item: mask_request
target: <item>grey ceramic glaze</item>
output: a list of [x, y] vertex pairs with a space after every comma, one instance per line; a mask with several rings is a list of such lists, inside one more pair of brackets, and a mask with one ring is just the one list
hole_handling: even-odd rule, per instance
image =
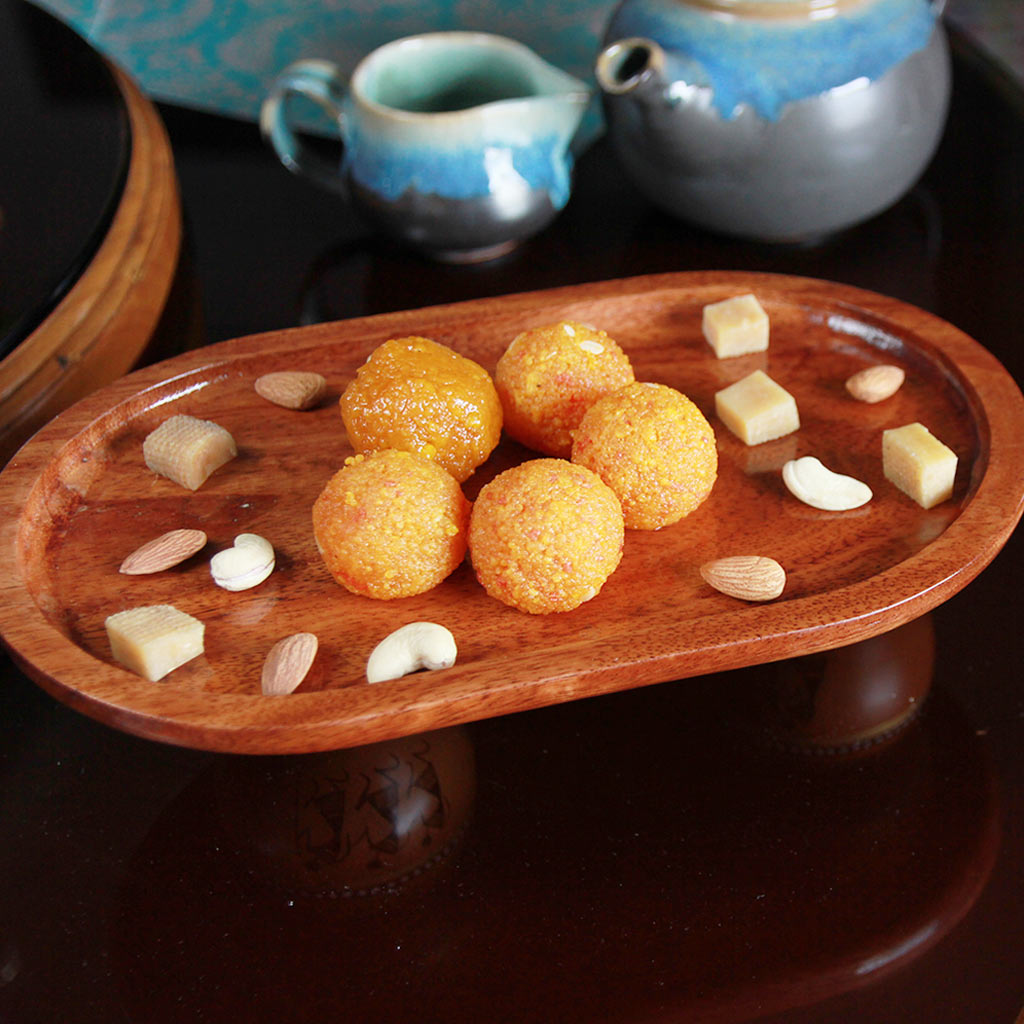
[[[837, 19], [853, 14], [873, 18], [887, 45], [874, 48], [863, 37], [873, 25], [835, 22], [813, 43], [802, 37], [798, 20], [734, 18], [735, 37], [728, 36], [729, 21], [720, 17], [711, 25], [707, 4], [727, 0], [703, 0], [703, 9], [689, 9], [686, 0], [626, 0], [612, 17], [606, 46], [598, 56], [595, 71], [602, 92], [608, 129], [623, 169], [652, 202], [680, 218], [721, 233], [768, 241], [809, 241], [861, 222], [889, 207], [914, 185], [936, 149], [944, 127], [950, 93], [950, 64], [946, 38], [935, 9], [925, 0], [865, 0], [863, 4], [843, 3]], [[681, 10], [692, 20], [683, 33], [673, 21]], [[713, 65], [713, 48], [735, 48]], [[650, 35], [620, 35], [638, 28], [661, 35], [662, 42]], [[843, 49], [842, 56], [827, 53], [824, 39]], [[902, 14], [903, 36], [894, 26]]]
[[[356, 69], [348, 83], [330, 62], [304, 60], [279, 75], [263, 108], [260, 125], [288, 169], [345, 194], [364, 217], [380, 231], [441, 260], [474, 261], [495, 257], [543, 228], [569, 200], [572, 161], [570, 145], [591, 95], [583, 83], [551, 66], [519, 42], [485, 33], [443, 32], [399, 39], [374, 51]], [[335, 118], [345, 147], [341, 167], [329, 166], [297, 137], [284, 102], [294, 92], [316, 101]]]

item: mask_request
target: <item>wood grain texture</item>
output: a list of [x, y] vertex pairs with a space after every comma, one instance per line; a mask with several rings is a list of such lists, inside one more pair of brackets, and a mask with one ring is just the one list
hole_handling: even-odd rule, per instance
[[[700, 272], [610, 281], [274, 332], [222, 343], [137, 372], [83, 400], [36, 435], [0, 475], [0, 631], [25, 670], [56, 697], [118, 728], [172, 743], [239, 752], [299, 752], [345, 747], [558, 702], [837, 647], [886, 631], [927, 611], [965, 586], [995, 556], [1020, 518], [1024, 496], [1024, 400], [1015, 382], [981, 345], [933, 315], [884, 296], [826, 282], [772, 275]], [[597, 598], [571, 613], [529, 617], [487, 597], [466, 563], [433, 592], [383, 603], [349, 594], [331, 580], [314, 546], [309, 511], [324, 483], [349, 454], [336, 399], [370, 351], [389, 337], [423, 334], [480, 361], [490, 371], [517, 331], [563, 318], [587, 321], [607, 330], [629, 354], [639, 379], [665, 382], [691, 396], [717, 431], [720, 467], [712, 497], [685, 521], [655, 533], [627, 532], [623, 561]], [[207, 653], [154, 685], [112, 663], [102, 620], [122, 607], [167, 601], [206, 622]], [[214, 420], [233, 432], [241, 454], [193, 494], [146, 471], [140, 451], [145, 433], [179, 411]], [[925, 512], [883, 480], [881, 431], [919, 419], [959, 454], [960, 464], [953, 500]], [[798, 434], [748, 449], [713, 416], [713, 393], [759, 366], [795, 395], [803, 421]], [[456, 667], [370, 686], [364, 680], [366, 658], [380, 638], [407, 622], [426, 619], [446, 624], [460, 644]], [[769, 352], [718, 361], [700, 335], [703, 304], [753, 290], [772, 318]], [[871, 485], [876, 497], [863, 508], [843, 513], [820, 512], [796, 502], [780, 480], [783, 461], [808, 454]], [[753, 606], [713, 591], [698, 575], [701, 563], [734, 553], [770, 555], [788, 570], [787, 589], [777, 601]], [[247, 593], [227, 594], [209, 580], [208, 557], [242, 532], [257, 532], [275, 544], [279, 567], [265, 583]], [[147, 539], [174, 528], [203, 528], [211, 540], [204, 552], [162, 575], [132, 578], [117, 573], [124, 556]], [[295, 632], [317, 633], [321, 648], [310, 676], [287, 698], [260, 695], [261, 664], [275, 642]], [[258, 397], [252, 384], [261, 373], [295, 369], [323, 373], [328, 396], [308, 413], [282, 409]], [[882, 362], [905, 366], [908, 380], [894, 397], [876, 406], [855, 402], [843, 384], [856, 369]], [[470, 499], [494, 473], [533, 454], [506, 440], [464, 486]]]
[[40, 426], [84, 395], [120, 377], [136, 365], [156, 329], [171, 289], [178, 263], [182, 232], [181, 210], [172, 152], [158, 113], [127, 75], [111, 68], [129, 115], [131, 154], [123, 192], [104, 240], [81, 276], [45, 320], [0, 362], [0, 465]]

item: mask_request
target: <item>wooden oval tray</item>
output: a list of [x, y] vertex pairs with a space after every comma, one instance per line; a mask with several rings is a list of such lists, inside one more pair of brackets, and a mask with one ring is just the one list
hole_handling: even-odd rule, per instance
[[[992, 560], [1019, 520], [1024, 498], [1024, 400], [1015, 382], [985, 348], [940, 318], [887, 297], [825, 282], [772, 275], [709, 272], [659, 275], [456, 304], [252, 336], [195, 351], [127, 376], [73, 406], [34, 437], [0, 474], [0, 630], [21, 666], [49, 692], [89, 715], [135, 734], [188, 746], [238, 752], [300, 752], [345, 747], [637, 686], [800, 655], [865, 639], [922, 614], [960, 590]], [[587, 321], [606, 329], [629, 352], [638, 378], [666, 383], [688, 394], [707, 413], [718, 435], [720, 475], [710, 499], [687, 520], [658, 532], [628, 532], [622, 564], [597, 597], [574, 612], [533, 617], [508, 608], [484, 594], [468, 563], [428, 594], [384, 603], [351, 595], [332, 581], [315, 550], [309, 511], [322, 486], [350, 452], [335, 400], [369, 353], [388, 337], [424, 334], [481, 362], [489, 371], [517, 331], [563, 318]], [[168, 601], [206, 622], [206, 653], [155, 684], [112, 662], [103, 622], [123, 607]], [[167, 417], [180, 412], [216, 420], [235, 436], [241, 454], [194, 494], [148, 472], [142, 458], [142, 438]], [[881, 466], [881, 432], [917, 419], [959, 454], [954, 498], [926, 512], [885, 482]], [[752, 449], [733, 438], [713, 416], [714, 392], [760, 366], [795, 395], [803, 421], [799, 433]], [[365, 659], [378, 640], [402, 624], [422, 619], [444, 622], [457, 637], [460, 658], [454, 668], [374, 685], [365, 683]], [[773, 322], [770, 352], [718, 361], [701, 336], [701, 307], [747, 290], [757, 294]], [[781, 482], [781, 464], [805, 453], [869, 483], [876, 495], [866, 507], [846, 513], [819, 512], [792, 499]], [[697, 567], [709, 558], [742, 553], [770, 554], [788, 569], [786, 592], [773, 603], [751, 605], [717, 593], [702, 582]], [[211, 584], [207, 557], [242, 531], [265, 535], [278, 551], [278, 568], [262, 586], [234, 595]], [[276, 639], [297, 631], [315, 631], [322, 645], [312, 674], [295, 693], [281, 698], [260, 695], [261, 662]], [[174, 570], [138, 578], [118, 574], [122, 558], [144, 541], [175, 527], [201, 527], [211, 538], [207, 550]], [[318, 409], [298, 413], [270, 405], [255, 394], [252, 381], [264, 372], [291, 368], [320, 371], [329, 381], [330, 393]], [[893, 361], [907, 369], [905, 387], [884, 403], [865, 406], [846, 395], [843, 381], [858, 368]], [[470, 499], [497, 471], [533, 455], [507, 439], [464, 487]]]

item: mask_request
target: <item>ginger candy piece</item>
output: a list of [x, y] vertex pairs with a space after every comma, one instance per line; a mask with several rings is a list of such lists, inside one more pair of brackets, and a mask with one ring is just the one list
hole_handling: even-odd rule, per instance
[[187, 415], [178, 414], [169, 418], [146, 437], [143, 444], [143, 454], [147, 467], [156, 474], [163, 476], [191, 490], [197, 490], [212, 473], [237, 455], [237, 447], [231, 434], [218, 424]]
[[151, 681], [158, 681], [170, 672], [203, 653], [205, 628], [202, 622], [169, 604], [134, 607], [111, 615], [104, 621], [114, 658], [127, 668]]

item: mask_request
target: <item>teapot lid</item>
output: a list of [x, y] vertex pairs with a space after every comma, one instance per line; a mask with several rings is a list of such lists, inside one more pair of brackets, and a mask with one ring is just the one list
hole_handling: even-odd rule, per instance
[[819, 18], [830, 17], [842, 11], [865, 5], [872, 0], [682, 0], [689, 6], [703, 8], [716, 13], [729, 14], [739, 17], [784, 18]]

